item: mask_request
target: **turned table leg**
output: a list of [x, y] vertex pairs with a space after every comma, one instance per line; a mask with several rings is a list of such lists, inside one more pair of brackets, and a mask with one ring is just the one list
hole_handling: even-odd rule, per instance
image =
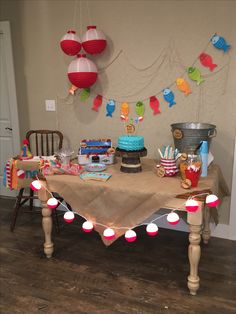
[[190, 242], [188, 250], [188, 254], [190, 265], [190, 273], [188, 277], [188, 286], [191, 295], [196, 295], [196, 293], [199, 288], [199, 284], [200, 280], [198, 274], [198, 266], [200, 258], [201, 252], [200, 244], [201, 238], [201, 226], [190, 225], [189, 228], [190, 228], [189, 241]]
[[[44, 252], [47, 258], [51, 258], [54, 250], [54, 246], [52, 240], [51, 242], [52, 226], [53, 225], [52, 218], [52, 209], [48, 208], [47, 205], [47, 201], [50, 197], [50, 194], [43, 188], [41, 188], [38, 192], [38, 196], [41, 201], [42, 205], [42, 225], [45, 237], [44, 248]], [[43, 181], [42, 180], [42, 185], [45, 186], [47, 182]]]
[[204, 243], [207, 244], [208, 244], [211, 234], [210, 227], [210, 208], [207, 206], [205, 206], [203, 212], [203, 223], [202, 238]]

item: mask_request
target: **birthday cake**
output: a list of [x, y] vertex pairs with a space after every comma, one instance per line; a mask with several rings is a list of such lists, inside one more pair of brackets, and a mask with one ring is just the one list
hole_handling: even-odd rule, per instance
[[118, 148], [122, 150], [131, 151], [138, 151], [144, 149], [144, 137], [142, 136], [133, 136], [123, 135], [125, 136], [120, 136], [118, 139]]

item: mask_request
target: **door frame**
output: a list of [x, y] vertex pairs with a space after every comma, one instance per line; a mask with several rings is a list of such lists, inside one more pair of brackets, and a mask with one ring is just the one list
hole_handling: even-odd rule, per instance
[[0, 31], [3, 35], [4, 46], [5, 48], [6, 53], [5, 58], [6, 62], [7, 85], [10, 88], [9, 93], [10, 113], [12, 132], [13, 153], [16, 155], [19, 153], [20, 147], [20, 141], [19, 122], [18, 109], [16, 91], [15, 76], [13, 60], [12, 45], [11, 37], [10, 22], [8, 21], [0, 21]]

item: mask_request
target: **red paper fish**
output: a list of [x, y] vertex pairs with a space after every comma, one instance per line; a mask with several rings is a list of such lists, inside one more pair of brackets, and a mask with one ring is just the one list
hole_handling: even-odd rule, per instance
[[102, 105], [102, 101], [103, 99], [101, 95], [98, 95], [94, 98], [92, 110], [93, 110], [97, 112], [98, 112], [99, 107]]
[[216, 66], [217, 68], [217, 64], [214, 64], [213, 61], [212, 57], [209, 55], [205, 53], [201, 53], [199, 56], [199, 59], [201, 63], [204, 67], [207, 67], [211, 70], [209, 71], [213, 71], [215, 68]]
[[160, 104], [158, 98], [157, 100], [156, 96], [151, 96], [150, 99], [150, 106], [153, 111], [153, 115], [155, 115], [161, 113], [160, 109], [159, 108]]

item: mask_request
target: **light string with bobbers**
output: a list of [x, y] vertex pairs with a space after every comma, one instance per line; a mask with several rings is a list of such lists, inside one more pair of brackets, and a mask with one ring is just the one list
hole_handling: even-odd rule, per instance
[[67, 206], [53, 196], [52, 192], [49, 191], [45, 185], [43, 185], [37, 176], [37, 180], [32, 181], [30, 186], [33, 191], [39, 191], [42, 187], [52, 196], [48, 199], [47, 204], [48, 208], [52, 209], [56, 208], [59, 204], [63, 206], [66, 210], [64, 217], [65, 222], [70, 223], [74, 220], [76, 214], [83, 218], [85, 221], [82, 225], [83, 231], [87, 233], [95, 229], [96, 231], [96, 226], [104, 227], [103, 235], [104, 239], [108, 240], [114, 240], [116, 237], [115, 229], [116, 230], [126, 229], [125, 238], [127, 242], [134, 242], [137, 238], [137, 233], [132, 229], [142, 226], [146, 226], [146, 231], [149, 236], [154, 236], [158, 234], [159, 229], [155, 222], [160, 219], [166, 217], [167, 221], [170, 225], [174, 225], [179, 224], [180, 218], [176, 211], [180, 210], [184, 205], [186, 210], [186, 211], [193, 213], [197, 211], [199, 207], [199, 202], [195, 199], [200, 196], [206, 196], [205, 202], [207, 206], [211, 207], [215, 207], [219, 204], [219, 200], [217, 196], [213, 194], [207, 193], [203, 193], [190, 196], [182, 205], [177, 208], [167, 208], [171, 210], [171, 211], [158, 217], [147, 223], [142, 223], [131, 227], [127, 226], [122, 226], [118, 227], [114, 226], [109, 226], [99, 222], [95, 221], [89, 220], [85, 217], [79, 213], [69, 210]]

